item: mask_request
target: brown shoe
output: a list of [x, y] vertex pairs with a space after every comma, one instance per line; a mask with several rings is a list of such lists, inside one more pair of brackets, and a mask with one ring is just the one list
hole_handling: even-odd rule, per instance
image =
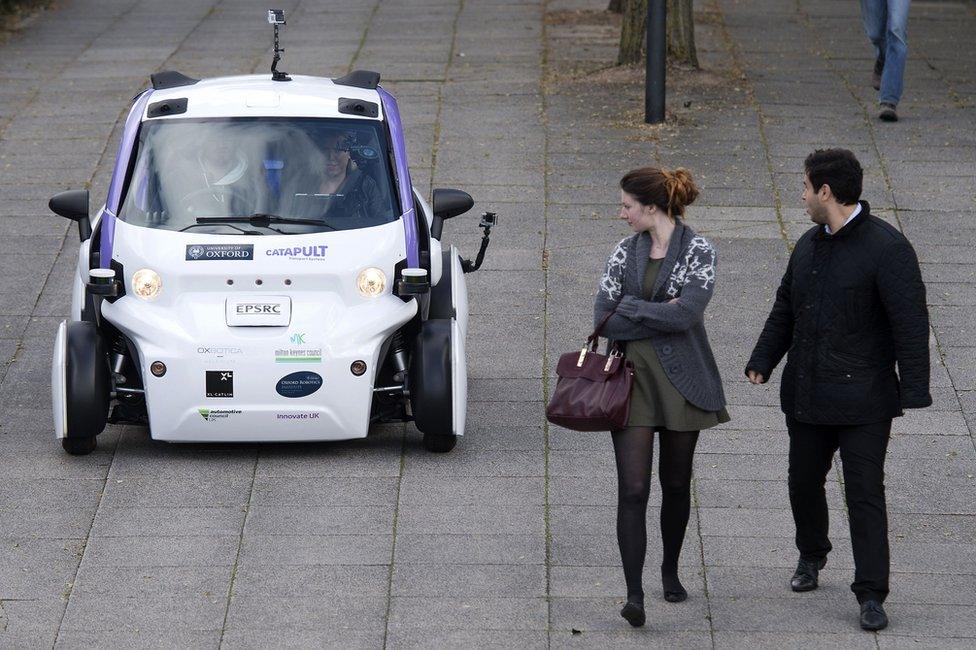
[[881, 103], [880, 106], [879, 119], [888, 122], [895, 122], [899, 120], [896, 110], [896, 106], [888, 103]]
[[881, 81], [881, 77], [883, 72], [884, 63], [882, 59], [877, 59], [875, 62], [872, 74], [872, 87], [876, 90], [880, 90]]

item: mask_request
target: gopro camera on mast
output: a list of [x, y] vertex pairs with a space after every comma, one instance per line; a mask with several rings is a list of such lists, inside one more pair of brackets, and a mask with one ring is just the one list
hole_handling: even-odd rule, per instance
[[497, 225], [497, 217], [496, 213], [492, 212], [484, 212], [481, 217], [479, 227], [489, 229]]
[[279, 25], [286, 25], [284, 11], [280, 9], [269, 9], [267, 16], [268, 23], [273, 25], [274, 31], [274, 55], [271, 68], [272, 72], [272, 80], [277, 81], [290, 81], [290, 78], [285, 71], [278, 71], [277, 66], [285, 49], [280, 47], [279, 42]]

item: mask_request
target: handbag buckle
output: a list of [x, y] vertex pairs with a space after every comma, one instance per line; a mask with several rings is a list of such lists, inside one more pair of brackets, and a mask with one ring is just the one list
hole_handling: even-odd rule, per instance
[[582, 367], [584, 362], [587, 351], [587, 347], [585, 346], [584, 346], [581, 351], [577, 362], [577, 367]]
[[612, 364], [615, 359], [624, 356], [616, 350], [612, 350], [608, 356], [607, 361], [604, 368], [604, 372], [609, 372]]

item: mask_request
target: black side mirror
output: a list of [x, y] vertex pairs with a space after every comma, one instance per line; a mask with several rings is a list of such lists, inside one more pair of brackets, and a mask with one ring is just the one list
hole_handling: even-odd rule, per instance
[[468, 193], [460, 190], [439, 188], [433, 190], [432, 199], [433, 218], [431, 229], [431, 235], [437, 239], [441, 238], [443, 225], [443, 221], [466, 212], [474, 206], [474, 201]]
[[89, 211], [89, 190], [70, 190], [59, 193], [49, 200], [49, 209], [54, 213], [78, 223], [79, 235], [82, 242], [90, 238], [92, 233]]

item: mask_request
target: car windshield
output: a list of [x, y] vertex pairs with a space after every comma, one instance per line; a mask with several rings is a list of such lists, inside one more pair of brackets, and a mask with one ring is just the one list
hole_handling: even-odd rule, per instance
[[118, 216], [128, 223], [152, 228], [221, 234], [293, 234], [362, 228], [392, 222], [399, 217], [387, 155], [386, 137], [379, 121], [303, 118], [237, 118], [229, 119], [181, 119], [148, 121], [142, 125], [131, 175]]

